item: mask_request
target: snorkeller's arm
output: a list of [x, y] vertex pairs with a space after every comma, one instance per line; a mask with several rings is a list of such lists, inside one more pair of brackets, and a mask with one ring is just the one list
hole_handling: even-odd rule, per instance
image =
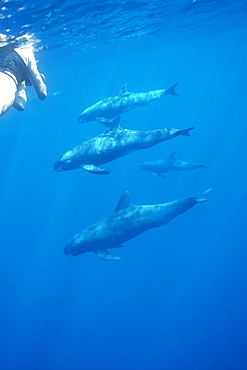
[[31, 83], [33, 86], [35, 90], [38, 97], [42, 100], [46, 98], [47, 94], [47, 88], [45, 82], [44, 84], [44, 79], [38, 70], [36, 61], [33, 53], [31, 49], [25, 48], [17, 48], [19, 49], [15, 49], [23, 59], [27, 67], [27, 73]]
[[47, 88], [44, 82], [44, 78], [43, 78], [38, 70], [35, 58], [32, 52], [30, 54], [27, 67], [28, 67], [28, 76], [39, 98], [43, 100], [44, 99], [46, 98], [47, 94]]

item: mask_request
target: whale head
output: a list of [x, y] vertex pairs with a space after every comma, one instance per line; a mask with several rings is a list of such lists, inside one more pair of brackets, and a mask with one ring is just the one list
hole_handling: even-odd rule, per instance
[[67, 164], [62, 162], [61, 160], [57, 160], [56, 162], [55, 160], [54, 166], [54, 170], [58, 172], [62, 172], [68, 170], [67, 165]]
[[84, 113], [82, 113], [78, 118], [78, 122], [80, 123], [84, 123], [88, 122], [88, 119], [86, 114]]
[[91, 107], [90, 107], [86, 109], [80, 114], [80, 116], [78, 118], [78, 122], [81, 123], [86, 123], [92, 121], [96, 120], [95, 119], [95, 113]]
[[77, 243], [76, 241], [76, 237], [74, 237], [65, 245], [64, 250], [64, 254], [67, 256], [71, 256], [71, 257], [80, 255], [89, 251], [86, 247], [86, 241], [84, 244], [82, 238], [80, 238], [80, 243]]
[[144, 163], [139, 165], [139, 168], [143, 170], [150, 171], [153, 169], [153, 163], [151, 162], [147, 162], [149, 161], [145, 162]]
[[86, 123], [95, 120], [99, 113], [97, 109], [96, 109], [98, 104], [96, 104], [87, 108], [79, 115], [78, 120], [79, 123]]
[[81, 248], [80, 250], [76, 248], [75, 247], [73, 240], [70, 240], [66, 245], [64, 248], [64, 254], [68, 256], [70, 255], [71, 256], [75, 256], [80, 254], [84, 252], [81, 251]]
[[60, 157], [59, 159], [55, 161], [54, 166], [54, 170], [58, 172], [61, 172], [73, 169], [75, 168], [75, 165], [71, 159], [71, 156], [70, 151]]

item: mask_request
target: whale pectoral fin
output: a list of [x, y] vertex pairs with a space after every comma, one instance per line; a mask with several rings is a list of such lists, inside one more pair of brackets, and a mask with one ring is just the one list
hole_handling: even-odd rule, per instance
[[83, 169], [93, 174], [100, 175], [105, 175], [110, 173], [111, 172], [107, 171], [106, 170], [96, 166], [92, 164], [93, 165], [82, 165], [84, 164], [81, 165], [82, 169]]
[[161, 177], [164, 178], [166, 178], [162, 173], [158, 172], [156, 174]]
[[161, 176], [159, 177], [165, 178], [165, 177], [162, 173], [158, 172], [152, 172], [151, 171], [152, 175], [157, 176]]
[[107, 119], [104, 117], [97, 117], [96, 120], [105, 126], [107, 126], [107, 127], [111, 125], [113, 121], [114, 120]]
[[118, 93], [118, 95], [122, 95], [126, 93], [127, 91], [127, 84], [125, 84], [120, 90]]
[[98, 257], [103, 259], [106, 260], [117, 260], [121, 259], [121, 257], [114, 255], [113, 255], [106, 250], [97, 250], [93, 252], [98, 256]]

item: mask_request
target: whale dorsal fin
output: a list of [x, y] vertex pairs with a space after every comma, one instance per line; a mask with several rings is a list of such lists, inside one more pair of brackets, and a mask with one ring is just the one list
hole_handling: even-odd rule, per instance
[[168, 161], [173, 162], [176, 160], [176, 151], [175, 151], [171, 153], [167, 158]]
[[111, 121], [110, 125], [108, 127], [109, 130], [114, 130], [119, 126], [120, 118], [122, 117], [119, 117], [115, 118], [115, 119]]
[[109, 123], [108, 128], [104, 131], [106, 132], [113, 131], [119, 128], [120, 126], [119, 127], [119, 122], [121, 117], [117, 117], [117, 118], [108, 121]]
[[119, 211], [123, 209], [125, 209], [131, 206], [132, 205], [129, 199], [129, 193], [127, 190], [121, 197], [119, 200], [114, 212]]
[[118, 95], [122, 95], [126, 93], [127, 91], [127, 84], [126, 84], [119, 90]]

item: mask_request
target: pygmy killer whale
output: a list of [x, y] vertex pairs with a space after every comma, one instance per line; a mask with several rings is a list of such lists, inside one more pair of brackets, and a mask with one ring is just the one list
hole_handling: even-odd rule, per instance
[[103, 219], [88, 227], [73, 237], [64, 248], [65, 255], [76, 256], [88, 252], [93, 252], [99, 257], [106, 260], [113, 260], [120, 259], [120, 257], [113, 255], [106, 250], [109, 248], [115, 248], [122, 247], [122, 244], [149, 229], [165, 225], [175, 217], [187, 211], [198, 203], [206, 201], [210, 188], [201, 195], [197, 197], [189, 197], [180, 199], [167, 203], [152, 205], [133, 205], [129, 199], [129, 193], [127, 192], [121, 197], [113, 214]]
[[108, 126], [110, 120], [119, 116], [137, 107], [144, 106], [153, 101], [161, 98], [167, 95], [178, 95], [175, 91], [176, 84], [167, 89], [158, 90], [142, 93], [135, 93], [127, 91], [127, 85], [124, 85], [116, 96], [107, 98], [100, 101], [89, 107], [82, 112], [78, 119], [79, 123], [83, 123], [97, 120], [106, 126]]
[[171, 171], [178, 171], [191, 170], [201, 168], [209, 168], [209, 167], [199, 164], [191, 162], [187, 162], [180, 160], [176, 158], [176, 152], [174, 152], [166, 158], [166, 160], [147, 161], [140, 165], [139, 167], [144, 170], [149, 171], [162, 177], [164, 177], [164, 173]]
[[140, 131], [123, 129], [119, 124], [120, 119], [118, 116], [103, 133], [86, 141], [65, 153], [54, 163], [54, 169], [59, 172], [83, 168], [85, 170], [94, 174], [109, 174], [109, 172], [99, 166], [105, 163], [112, 161], [117, 158], [128, 154], [137, 150], [148, 148], [152, 146], [180, 135], [189, 136], [193, 127], [182, 130], [173, 128], [171, 129], [159, 129], [148, 131]]

